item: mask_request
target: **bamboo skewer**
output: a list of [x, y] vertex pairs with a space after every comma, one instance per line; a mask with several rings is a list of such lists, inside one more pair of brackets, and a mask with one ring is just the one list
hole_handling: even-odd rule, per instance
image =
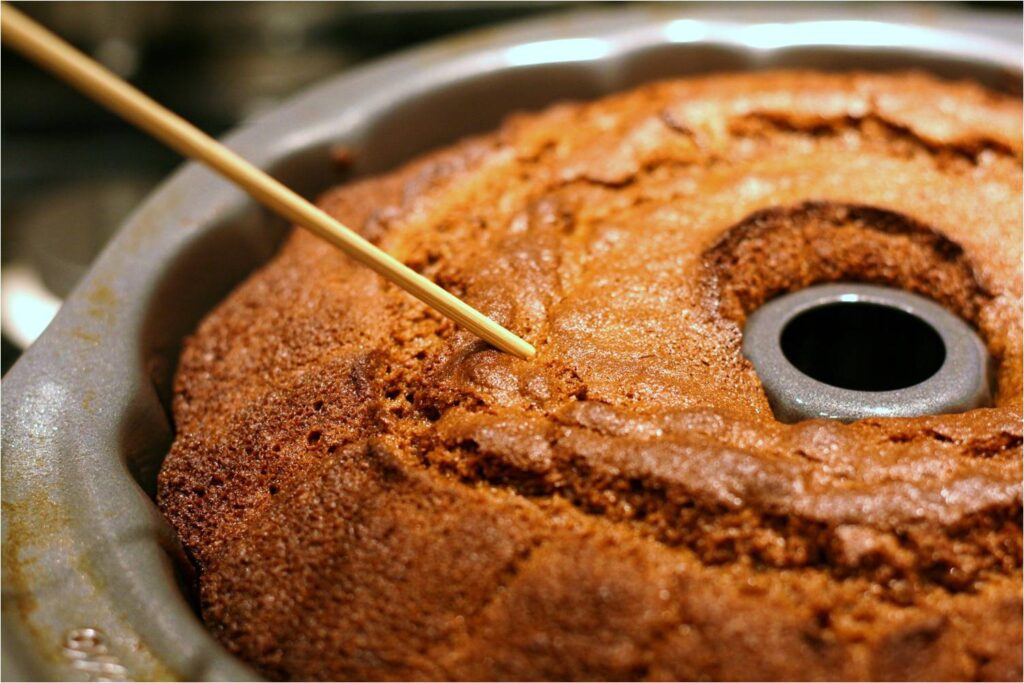
[[8, 4], [1, 3], [0, 34], [4, 43], [185, 156], [198, 160], [236, 184], [256, 200], [291, 222], [304, 227], [499, 349], [527, 360], [536, 354], [533, 346], [369, 242], [183, 119], [160, 105]]

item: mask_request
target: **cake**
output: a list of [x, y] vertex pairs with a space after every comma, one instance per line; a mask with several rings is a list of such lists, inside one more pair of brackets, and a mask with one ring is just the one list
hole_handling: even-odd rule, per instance
[[[976, 85], [917, 74], [770, 72], [665, 81], [589, 103], [572, 103], [509, 118], [498, 131], [419, 158], [393, 173], [328, 191], [321, 208], [536, 346], [530, 362], [499, 352], [306, 232], [294, 231], [274, 259], [237, 288], [187, 339], [175, 380], [176, 438], [160, 474], [158, 501], [196, 568], [201, 618], [227, 649], [273, 679], [1021, 679], [1022, 104]], [[994, 406], [959, 414], [786, 424], [775, 421], [756, 373], [740, 351], [745, 317], [772, 296], [833, 280], [879, 283], [930, 297], [977, 329], [996, 362]]]

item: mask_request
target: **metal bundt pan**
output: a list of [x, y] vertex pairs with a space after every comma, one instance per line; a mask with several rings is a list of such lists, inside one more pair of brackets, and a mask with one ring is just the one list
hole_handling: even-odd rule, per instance
[[[156, 474], [173, 436], [169, 412], [170, 383], [182, 339], [228, 291], [272, 254], [287, 227], [217, 177], [192, 163], [179, 170], [137, 209], [70, 297], [54, 322], [3, 380], [2, 423], [3, 573], [2, 678], [92, 680], [153, 679], [252, 679], [255, 673], [225, 652], [205, 630], [181, 587], [189, 583], [179, 547], [151, 500]], [[243, 155], [310, 196], [342, 178], [328, 160], [331, 145], [350, 145], [357, 161], [349, 176], [385, 171], [417, 153], [496, 126], [507, 113], [569, 98], [590, 98], [660, 78], [718, 71], [786, 67], [885, 69], [921, 68], [947, 77], [972, 78], [997, 88], [1020, 85], [1021, 44], [953, 32], [978, 19], [934, 9], [913, 12], [930, 24], [823, 20], [821, 8], [792, 10], [775, 6], [741, 12], [731, 8], [716, 16], [673, 6], [551, 17], [444, 41], [343, 75], [305, 93], [226, 140]], [[1020, 35], [1019, 18], [1007, 35]]]

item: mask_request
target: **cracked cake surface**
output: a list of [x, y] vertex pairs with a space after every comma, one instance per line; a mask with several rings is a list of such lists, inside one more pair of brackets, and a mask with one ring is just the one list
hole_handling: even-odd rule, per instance
[[[926, 76], [774, 72], [668, 81], [602, 99], [511, 117], [498, 131], [425, 156], [392, 173], [328, 191], [319, 206], [537, 347], [531, 362], [498, 352], [316, 238], [295, 230], [274, 259], [235, 290], [186, 341], [175, 384], [176, 440], [160, 474], [158, 500], [198, 570], [201, 615], [220, 641], [267, 676], [282, 679], [1021, 679], [1021, 212], [1021, 105], [1018, 99]], [[746, 315], [774, 296], [822, 282], [866, 281], [901, 288], [934, 299], [978, 329], [995, 361], [995, 406], [953, 415], [783, 424], [774, 420], [756, 373], [739, 351]]]

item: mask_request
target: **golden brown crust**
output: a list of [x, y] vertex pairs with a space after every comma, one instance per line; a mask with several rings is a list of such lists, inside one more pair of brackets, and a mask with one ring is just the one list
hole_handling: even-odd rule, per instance
[[[159, 503], [199, 566], [204, 619], [231, 650], [278, 678], [613, 678], [834, 678], [1019, 679], [1021, 675], [1021, 104], [965, 83], [943, 83], [926, 76], [779, 72], [660, 83], [602, 100], [512, 118], [501, 130], [414, 162], [394, 174], [332, 190], [322, 207], [537, 346], [532, 363], [495, 352], [314, 238], [295, 232], [279, 255], [204, 321], [182, 355], [174, 401], [178, 437], [161, 473]], [[774, 421], [755, 373], [738, 351], [744, 317], [768, 297], [821, 281], [860, 280], [902, 287], [932, 297], [977, 326], [999, 364], [996, 407], [958, 415], [785, 425]]]

